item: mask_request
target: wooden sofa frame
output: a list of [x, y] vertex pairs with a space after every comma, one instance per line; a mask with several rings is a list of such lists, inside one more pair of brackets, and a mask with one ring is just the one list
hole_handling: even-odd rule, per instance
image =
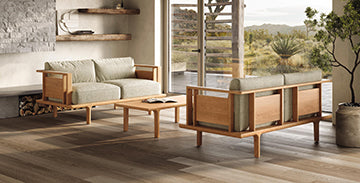
[[[290, 85], [252, 90], [248, 91], [235, 91], [222, 89], [187, 86], [187, 116], [186, 124], [179, 124], [180, 127], [197, 131], [197, 146], [202, 146], [202, 132], [212, 133], [216, 134], [229, 136], [233, 137], [242, 138], [253, 136], [254, 140], [254, 157], [260, 158], [260, 138], [263, 133], [279, 130], [313, 122], [314, 126], [314, 140], [317, 144], [319, 140], [319, 124], [320, 120], [331, 118], [331, 115], [326, 116], [322, 116], [321, 103], [321, 84], [328, 81], [320, 81], [316, 82], [312, 82]], [[249, 128], [244, 131], [234, 131], [234, 95], [244, 95], [249, 94]], [[283, 113], [284, 109], [283, 97], [285, 89], [291, 89], [292, 93], [292, 120], [288, 122], [284, 122], [284, 117]], [[199, 125], [199, 121], [219, 125], [227, 126], [228, 130], [223, 130]], [[202, 95], [203, 91], [218, 92], [228, 94], [227, 98]], [[275, 94], [259, 97], [254, 96], [257, 92], [275, 91]], [[315, 85], [316, 87], [312, 89], [298, 91], [300, 86]], [[276, 125], [261, 127], [256, 126], [267, 122], [276, 121]], [[312, 117], [302, 118], [299, 117], [306, 114], [316, 114]]]
[[[147, 96], [131, 98], [114, 100], [94, 102], [81, 104], [72, 105], [72, 74], [70, 73], [57, 71], [45, 70], [37, 70], [37, 72], [41, 72], [43, 75], [43, 82], [42, 87], [43, 91], [42, 95], [42, 99], [35, 101], [42, 104], [53, 106], [53, 115], [55, 118], [58, 116], [57, 111], [57, 107], [69, 109], [86, 108], [86, 118], [87, 124], [91, 124], [91, 110], [93, 106], [97, 106], [104, 105], [114, 104], [114, 109], [116, 109], [115, 104], [125, 102], [150, 98], [157, 97], [162, 97], [166, 95], [163, 94]], [[136, 71], [135, 69], [136, 78], [152, 80], [157, 82], [161, 82], [160, 75], [160, 67], [156, 66], [140, 64], [135, 64]], [[48, 100], [51, 98], [58, 99], [62, 100], [62, 103]], [[144, 70], [144, 68], [150, 69], [152, 71]], [[60, 77], [54, 77], [54, 75], [62, 76]]]

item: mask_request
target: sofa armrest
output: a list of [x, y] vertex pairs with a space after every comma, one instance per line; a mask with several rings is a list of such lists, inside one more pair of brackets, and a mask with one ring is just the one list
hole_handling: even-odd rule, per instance
[[62, 100], [63, 105], [64, 104], [68, 104], [68, 105], [72, 103], [72, 74], [70, 73], [58, 71], [41, 70], [37, 70], [37, 72], [41, 72], [43, 75], [43, 80], [42, 87], [43, 91], [42, 98], [43, 101], [47, 101], [50, 97], [51, 98]]
[[[234, 95], [230, 93], [230, 90], [221, 89], [204, 87], [192, 86], [187, 86], [186, 92], [187, 100], [186, 114], [187, 118], [186, 124], [190, 126], [199, 126], [199, 121], [213, 124], [226, 126], [228, 131], [231, 132], [234, 130], [234, 120], [232, 114], [234, 110], [233, 100], [234, 102]], [[215, 92], [220, 93], [227, 93], [228, 97], [227, 98], [202, 95], [203, 91]]]
[[59, 71], [44, 70], [38, 70], [35, 72], [40, 72], [46, 74], [62, 75], [66, 75], [71, 74], [71, 73]]
[[[136, 67], [135, 74], [136, 72], [136, 77], [141, 79], [145, 79], [152, 80], [158, 82], [160, 82], [160, 71], [161, 67], [159, 66], [148, 65], [142, 64], [135, 64], [134, 66]], [[139, 69], [138, 68], [152, 69], [149, 71], [150, 70], [145, 70]]]

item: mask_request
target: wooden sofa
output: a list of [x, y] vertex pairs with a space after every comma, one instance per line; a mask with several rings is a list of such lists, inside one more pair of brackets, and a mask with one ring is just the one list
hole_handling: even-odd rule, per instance
[[57, 118], [57, 107], [71, 109], [82, 108], [86, 108], [86, 118], [87, 124], [91, 124], [91, 110], [93, 106], [98, 106], [103, 105], [114, 104], [123, 102], [148, 98], [165, 96], [160, 89], [160, 69], [158, 66], [134, 64], [134, 60], [128, 56], [122, 58], [100, 59], [83, 60], [48, 62], [45, 63], [45, 70], [36, 70], [43, 74], [43, 92], [42, 99], [36, 101], [40, 103], [53, 106], [53, 115]]
[[[240, 79], [233, 79], [230, 85], [230, 90], [212, 88], [187, 86], [187, 119], [186, 124], [180, 124], [180, 127], [197, 131], [197, 146], [202, 146], [202, 132], [211, 133], [239, 138], [243, 138], [253, 136], [254, 140], [254, 157], [260, 157], [260, 138], [262, 134], [273, 131], [309, 123], [314, 123], [314, 140], [317, 144], [319, 140], [319, 124], [320, 120], [331, 117], [331, 115], [323, 117], [321, 107], [321, 84], [328, 81], [321, 81], [321, 71], [314, 71], [305, 73], [296, 73], [263, 77]], [[228, 95], [227, 98], [205, 95], [207, 92], [224, 93]]]

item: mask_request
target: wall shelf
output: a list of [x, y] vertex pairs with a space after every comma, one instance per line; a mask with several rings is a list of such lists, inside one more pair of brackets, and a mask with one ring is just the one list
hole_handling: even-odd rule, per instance
[[140, 14], [140, 9], [78, 9], [79, 14], [80, 13], [95, 14], [104, 14], [121, 15], [136, 15]]
[[57, 35], [56, 37], [56, 41], [112, 41], [127, 40], [131, 40], [131, 34], [94, 34], [90, 35]]

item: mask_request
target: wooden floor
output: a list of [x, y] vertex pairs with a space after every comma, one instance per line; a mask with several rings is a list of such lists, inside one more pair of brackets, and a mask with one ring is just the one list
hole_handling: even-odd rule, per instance
[[[204, 134], [202, 148], [195, 148], [196, 134], [192, 131], [181, 129], [174, 122], [174, 109], [161, 111], [160, 122], [160, 139], [153, 139], [153, 117], [142, 111], [130, 110], [129, 132], [122, 132], [122, 109], [112, 110], [110, 105], [104, 108], [97, 108], [93, 110], [93, 125], [85, 125], [85, 111], [81, 110], [59, 113], [59, 118], [53, 119], [50, 114], [38, 116], [8, 119], [0, 119], [0, 182], [34, 182], [38, 183], [65, 182], [97, 182], [101, 183], [124, 182], [251, 182], [334, 182], [338, 183], [353, 182], [360, 182], [360, 148], [342, 148], [335, 145], [334, 130], [330, 122], [322, 122], [320, 128], [320, 144], [316, 146], [313, 142], [312, 124], [306, 125], [263, 135], [261, 145], [261, 159], [253, 158], [253, 138], [239, 139], [208, 134]], [[185, 123], [185, 108], [181, 108], [181, 123]]]

